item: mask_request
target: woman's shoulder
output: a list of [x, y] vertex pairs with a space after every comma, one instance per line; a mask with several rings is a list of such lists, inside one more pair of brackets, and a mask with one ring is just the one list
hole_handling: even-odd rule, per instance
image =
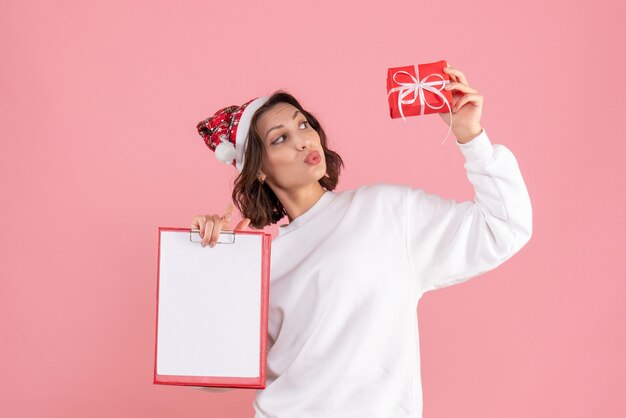
[[378, 182], [370, 184], [363, 185], [356, 189], [355, 192], [365, 195], [374, 196], [391, 196], [396, 195], [400, 196], [406, 193], [409, 186], [400, 184], [383, 182]]
[[341, 201], [347, 204], [363, 206], [367, 206], [374, 209], [383, 207], [394, 206], [403, 204], [406, 200], [408, 193], [412, 188], [409, 186], [401, 184], [384, 182], [378, 182], [359, 186], [351, 189], [340, 191], [332, 191], [337, 201]]
[[353, 191], [354, 195], [353, 199], [368, 204], [375, 205], [382, 202], [384, 203], [399, 204], [405, 200], [409, 186], [398, 184], [383, 182], [379, 182], [375, 183], [363, 185]]

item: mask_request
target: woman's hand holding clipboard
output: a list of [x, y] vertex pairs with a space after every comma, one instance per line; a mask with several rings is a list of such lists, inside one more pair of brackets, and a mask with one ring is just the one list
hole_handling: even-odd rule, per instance
[[[214, 247], [219, 237], [220, 231], [225, 230], [232, 231], [229, 226], [234, 208], [233, 204], [230, 202], [223, 216], [220, 216], [216, 214], [208, 215], [200, 215], [193, 218], [191, 228], [200, 230], [199, 234], [202, 239], [201, 244], [204, 248], [207, 244], [211, 247]], [[247, 230], [250, 222], [250, 218], [244, 218], [239, 222], [235, 228], [235, 230]]]

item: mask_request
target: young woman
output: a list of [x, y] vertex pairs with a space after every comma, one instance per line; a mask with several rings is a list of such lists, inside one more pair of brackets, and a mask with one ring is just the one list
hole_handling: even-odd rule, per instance
[[[240, 107], [230, 105], [197, 125], [199, 133], [221, 161], [230, 162], [240, 171], [233, 192], [233, 202], [245, 217], [234, 229], [261, 228], [288, 217], [289, 223], [280, 227], [272, 246], [266, 389], [257, 391], [253, 405], [256, 418], [283, 417], [359, 417], [394, 418], [423, 416], [417, 316], [417, 303], [425, 292], [459, 283], [493, 269], [518, 252], [532, 237], [532, 205], [515, 157], [506, 146], [491, 143], [480, 123], [483, 97], [469, 85], [463, 72], [448, 66], [452, 81], [446, 88], [453, 91], [453, 131], [457, 139], [456, 144], [464, 156], [467, 175], [476, 192], [474, 201], [457, 202], [409, 186], [379, 183], [340, 192], [334, 192], [343, 163], [339, 155], [329, 149], [326, 136], [317, 119], [284, 90], [250, 101]], [[233, 208], [231, 204], [225, 213], [195, 216], [190, 227], [199, 229], [204, 245], [214, 246], [221, 230], [228, 230]], [[449, 114], [441, 113], [442, 120], [450, 125]]]

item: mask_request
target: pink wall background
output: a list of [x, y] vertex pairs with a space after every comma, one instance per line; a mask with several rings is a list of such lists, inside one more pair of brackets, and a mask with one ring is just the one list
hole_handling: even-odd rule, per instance
[[534, 207], [534, 234], [529, 244], [500, 268], [462, 284], [426, 294], [419, 305], [425, 417], [618, 417], [626, 410], [623, 384], [626, 374], [624, 174], [624, 101], [623, 4], [617, 1], [448, 1], [440, 4], [421, 1], [324, 3], [318, 2], [135, 2], [5, 1], [0, 14], [1, 227], [0, 242], [0, 415], [10, 417], [252, 417], [253, 390], [214, 393], [152, 384], [158, 226], [189, 227], [193, 215], [222, 212], [229, 200], [235, 169], [219, 164], [195, 130], [196, 123], [219, 109], [284, 87], [320, 118], [333, 146], [347, 163], [337, 191], [381, 181], [408, 184], [460, 200], [474, 198], [453, 135], [441, 146], [447, 127], [437, 115], [393, 121], [389, 116], [385, 92], [386, 68], [445, 59], [466, 74], [469, 83], [485, 97], [482, 123], [493, 142], [509, 146], [519, 161]]

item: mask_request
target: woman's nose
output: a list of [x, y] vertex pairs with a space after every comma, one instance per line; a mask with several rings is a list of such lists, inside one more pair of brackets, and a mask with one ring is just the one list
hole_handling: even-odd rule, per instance
[[310, 145], [310, 140], [308, 137], [302, 136], [301, 136], [298, 141], [298, 145], [299, 149], [303, 149], [306, 147], [307, 149]]

